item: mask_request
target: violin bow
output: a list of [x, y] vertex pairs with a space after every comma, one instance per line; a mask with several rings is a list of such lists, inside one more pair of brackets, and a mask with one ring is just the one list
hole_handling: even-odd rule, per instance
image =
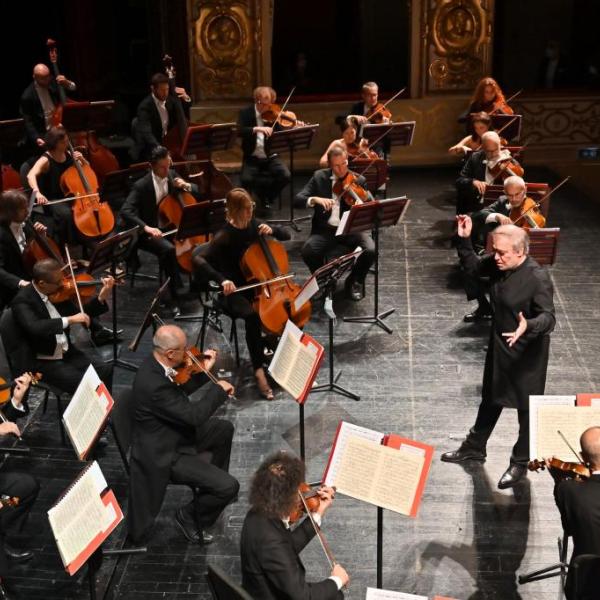
[[567, 176], [554, 188], [545, 195], [526, 211], [520, 216], [515, 220], [513, 224], [516, 224], [522, 219], [531, 211], [538, 207], [544, 202], [557, 190], [569, 180], [571, 176]]
[[568, 447], [573, 453], [576, 457], [578, 461], [579, 462], [583, 465], [586, 466], [581, 455], [575, 450], [560, 430], [557, 430], [557, 432], [562, 439]]
[[406, 86], [405, 86], [388, 100], [368, 117], [367, 118], [368, 121], [385, 108], [386, 108], [388, 104], [392, 102], [393, 100], [399, 96], [406, 90]]
[[65, 244], [65, 251], [67, 259], [67, 265], [69, 266], [69, 270], [78, 303], [79, 308], [81, 313], [84, 313], [83, 305], [81, 299], [75, 276], [71, 259], [69, 249], [67, 244]]
[[273, 124], [273, 129], [275, 126], [280, 120], [282, 114], [285, 110], [295, 90], [295, 85], [290, 92], [279, 113], [274, 123]]
[[313, 515], [309, 509], [303, 494], [299, 489], [298, 493], [306, 513], [311, 523], [320, 542], [320, 544], [327, 559], [331, 568], [338, 564], [325, 539], [322, 533], [320, 528], [315, 521]]

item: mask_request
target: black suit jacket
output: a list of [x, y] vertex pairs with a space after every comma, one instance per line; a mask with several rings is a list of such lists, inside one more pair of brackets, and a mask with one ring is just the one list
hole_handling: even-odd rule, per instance
[[[241, 138], [243, 157], [244, 161], [251, 156], [255, 150], [256, 146], [256, 141], [257, 135], [253, 132], [253, 128], [257, 126], [256, 114], [255, 109], [255, 104], [253, 104], [239, 111], [237, 124], [238, 128], [238, 134]], [[276, 131], [282, 130], [278, 123], [275, 127]]]
[[163, 366], [151, 355], [142, 364], [136, 374], [133, 386], [133, 398], [135, 410], [131, 457], [129, 529], [132, 538], [137, 541], [146, 539], [160, 510], [169, 479], [172, 465], [180, 454], [194, 453], [196, 430], [206, 422], [214, 412], [226, 400], [227, 395], [221, 387], [212, 383], [204, 388], [205, 392], [199, 400], [191, 400], [186, 393], [187, 387], [179, 386], [166, 377]]
[[[158, 227], [158, 208], [156, 202], [156, 197], [151, 170], [149, 173], [135, 182], [120, 211], [119, 215], [120, 219], [124, 221], [127, 226], [138, 226], [142, 228], [147, 225], [151, 227]], [[169, 170], [169, 193], [176, 191], [171, 181], [179, 175], [173, 170]], [[199, 190], [196, 184], [192, 184], [192, 194], [199, 197]]]
[[314, 536], [315, 532], [309, 520], [305, 519], [295, 530], [288, 530], [280, 519], [271, 517], [251, 509], [245, 519], [241, 536], [241, 552], [242, 584], [245, 590], [256, 600], [277, 600], [284, 598], [291, 600], [327, 600], [344, 597], [332, 579], [326, 579], [317, 583], [307, 583], [305, 569], [298, 555]]
[[[309, 198], [314, 196], [326, 198], [332, 198], [332, 170], [329, 168], [317, 170], [301, 191], [296, 195], [295, 204], [298, 207], [305, 207]], [[315, 205], [312, 221], [311, 233], [313, 234], [331, 230], [331, 228], [327, 223], [332, 213], [325, 211], [321, 205]], [[340, 206], [340, 216], [350, 207], [343, 201]], [[367, 188], [366, 180], [363, 176], [359, 176], [358, 182], [363, 188]]]
[[473, 153], [472, 154], [465, 163], [456, 182], [456, 187], [459, 192], [469, 192], [472, 188], [473, 180], [485, 181], [486, 169], [486, 154], [482, 149]]
[[[18, 291], [11, 305], [15, 321], [23, 332], [28, 345], [35, 353], [49, 355], [53, 354], [56, 348], [56, 335], [63, 332], [62, 319], [50, 317], [44, 303], [32, 284]], [[85, 305], [85, 312], [92, 317], [98, 316], [108, 310], [107, 305], [95, 298]], [[69, 316], [79, 312], [78, 307], [71, 301], [54, 304], [61, 316]], [[69, 336], [69, 327], [64, 331], [67, 336], [70, 346], [72, 343]]]
[[[25, 133], [25, 143], [29, 145], [37, 148], [36, 138], [44, 138], [46, 131], [46, 123], [43, 108], [33, 82], [25, 90], [21, 96], [19, 109], [22, 118], [24, 119]], [[58, 86], [55, 81], [51, 81], [49, 88], [49, 93], [51, 98], [55, 105], [59, 103], [59, 95]]]
[[19, 282], [22, 280], [30, 280], [29, 274], [26, 271], [23, 261], [21, 250], [8, 224], [0, 224], [0, 307], [8, 306], [19, 290]]

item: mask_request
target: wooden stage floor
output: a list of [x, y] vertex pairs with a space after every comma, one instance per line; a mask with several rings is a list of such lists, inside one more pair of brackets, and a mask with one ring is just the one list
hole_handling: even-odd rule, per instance
[[[413, 200], [401, 225], [382, 234], [381, 307], [397, 309], [386, 321], [394, 329], [391, 335], [371, 326], [345, 323], [339, 318], [335, 330], [335, 364], [342, 372], [339, 383], [362, 396], [359, 403], [334, 394], [312, 395], [306, 405], [308, 480], [317, 480], [322, 474], [338, 420], [345, 419], [373, 429], [393, 432], [434, 445], [435, 456], [418, 518], [410, 519], [387, 512], [384, 521], [384, 588], [430, 596], [438, 594], [460, 599], [508, 599], [553, 600], [557, 597], [558, 579], [517, 586], [516, 575], [557, 562], [556, 540], [561, 533], [559, 514], [553, 502], [551, 479], [546, 473], [534, 474], [514, 490], [499, 491], [495, 484], [507, 465], [516, 434], [516, 413], [505, 411], [489, 444], [486, 464], [463, 467], [439, 462], [440, 453], [456, 447], [473, 421], [478, 403], [488, 327], [464, 324], [461, 317], [471, 310], [459, 285], [456, 254], [450, 247], [454, 170], [396, 170], [389, 194], [406, 194]], [[170, 488], [147, 555], [105, 561], [97, 581], [98, 597], [133, 600], [211, 598], [204, 577], [207, 563], [217, 565], [240, 581], [239, 538], [247, 503], [248, 481], [260, 461], [274, 449], [298, 450], [298, 408], [281, 389], [272, 403], [257, 398], [242, 336], [243, 367], [236, 371], [228, 338], [211, 330], [208, 342], [221, 350], [220, 368], [232, 371], [240, 400], [229, 404], [224, 413], [236, 426], [230, 471], [242, 483], [239, 501], [228, 508], [215, 527], [217, 542], [205, 548], [188, 544], [173, 524], [174, 511], [190, 493], [185, 487]], [[597, 358], [600, 354], [600, 220], [598, 206], [568, 185], [552, 198], [549, 224], [562, 227], [558, 263], [551, 269], [557, 312], [546, 391], [551, 394], [597, 391], [600, 386]], [[3, 468], [27, 470], [39, 478], [42, 488], [28, 527], [36, 558], [29, 564], [14, 567], [13, 584], [25, 599], [88, 599], [87, 579], [64, 574], [45, 513], [82, 467], [71, 449], [60, 445], [54, 405], [43, 415], [37, 402], [23, 437], [34, 450], [29, 457], [8, 457]], [[353, 578], [347, 598], [360, 599], [376, 581], [376, 508], [340, 495], [324, 521], [324, 531], [335, 554]], [[119, 290], [119, 322], [128, 343], [156, 284], [140, 280]], [[98, 459], [108, 481], [126, 508], [127, 479], [113, 443]], [[316, 541], [301, 555], [312, 581], [328, 575], [328, 568]], [[372, 312], [373, 291], [369, 282], [367, 299], [356, 305], [339, 297], [334, 306], [340, 317]], [[289, 246], [293, 267], [302, 279], [307, 273], [298, 253], [309, 228], [306, 222]], [[326, 344], [327, 320], [320, 311], [307, 326], [307, 331]], [[151, 349], [149, 332], [135, 355], [124, 348], [122, 358], [139, 363]], [[115, 378], [115, 395], [130, 383], [134, 374], [118, 369]], [[122, 524], [110, 539], [109, 548], [122, 546], [125, 528]], [[557, 182], [550, 173], [537, 171], [531, 180]], [[156, 272], [155, 263], [143, 254], [144, 272]], [[192, 313], [198, 302], [190, 298], [184, 308]], [[194, 338], [199, 324], [189, 324], [187, 328]], [[307, 179], [299, 175], [296, 189]]]

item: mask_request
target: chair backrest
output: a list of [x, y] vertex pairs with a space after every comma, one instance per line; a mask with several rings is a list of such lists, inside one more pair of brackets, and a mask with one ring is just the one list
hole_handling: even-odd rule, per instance
[[574, 596], [574, 600], [594, 600], [598, 598], [598, 592], [600, 589], [600, 555], [590, 554], [583, 554], [576, 557], [573, 561], [571, 566], [573, 573], [569, 572], [573, 579]]
[[[527, 182], [527, 196], [536, 202], [541, 201], [550, 191], [550, 186], [546, 183], [533, 183]], [[488, 206], [504, 194], [504, 185], [489, 185], [486, 189], [484, 196], [483, 202], [485, 206]], [[540, 203], [539, 210], [547, 220], [548, 218], [550, 199]]]
[[133, 391], [130, 387], [115, 396], [115, 403], [111, 415], [111, 422], [116, 441], [124, 459], [131, 445], [135, 411]]
[[[555, 263], [557, 256], [558, 244], [560, 228], [538, 228], [529, 230], [529, 255], [537, 261], [541, 265], [551, 266]], [[491, 254], [492, 250], [493, 236], [488, 234], [486, 242], [486, 252]]]
[[33, 351], [29, 344], [25, 341], [25, 337], [21, 328], [15, 320], [11, 309], [7, 308], [0, 318], [0, 336], [5, 352], [8, 366], [13, 376], [16, 376], [24, 372], [32, 369], [35, 356]]
[[215, 566], [209, 565], [208, 564], [206, 578], [214, 600], [253, 600], [251, 596], [240, 586], [233, 582], [225, 573]]

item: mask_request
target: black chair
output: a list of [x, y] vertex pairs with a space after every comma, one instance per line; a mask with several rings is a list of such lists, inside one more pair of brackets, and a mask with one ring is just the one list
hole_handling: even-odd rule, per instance
[[[4, 347], [7, 363], [12, 377], [18, 376], [24, 372], [30, 371], [35, 357], [33, 350], [28, 344], [24, 342], [25, 337], [23, 331], [15, 320], [11, 309], [7, 308], [0, 319], [0, 337]], [[56, 399], [58, 421], [62, 444], [66, 446], [66, 438], [62, 418], [62, 396], [69, 396], [66, 392], [54, 386], [41, 381], [36, 386], [44, 391], [43, 408], [43, 415], [47, 410], [49, 395], [53, 394]]]
[[253, 600], [251, 596], [240, 586], [233, 582], [225, 573], [215, 566], [208, 565], [206, 577], [212, 596], [214, 600]]
[[597, 600], [600, 593], [600, 555], [590, 554], [583, 554], [576, 557], [569, 568], [573, 571], [568, 579], [572, 578], [574, 595], [573, 600]]

